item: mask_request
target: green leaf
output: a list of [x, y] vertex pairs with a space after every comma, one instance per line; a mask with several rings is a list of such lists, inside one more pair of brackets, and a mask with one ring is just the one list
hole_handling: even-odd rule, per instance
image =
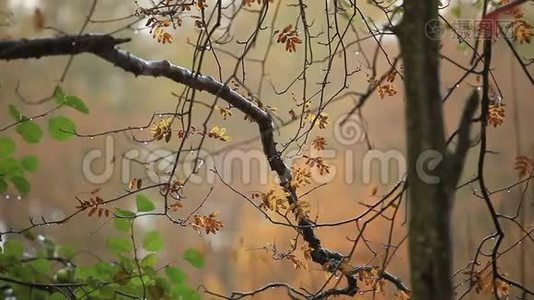
[[193, 266], [197, 268], [202, 268], [205, 264], [203, 256], [199, 251], [193, 248], [188, 248], [183, 254], [183, 258], [187, 261]]
[[12, 104], [11, 103], [8, 107], [10, 116], [17, 122], [24, 119], [28, 119], [23, 114], [19, 112], [17, 108]]
[[17, 176], [21, 176], [23, 175], [23, 171], [18, 160], [15, 159], [10, 157], [5, 159], [0, 159], [0, 174], [5, 175], [12, 176], [10, 177]]
[[130, 223], [129, 219], [121, 218], [113, 218], [113, 224], [114, 228], [120, 231], [125, 231], [125, 232], [129, 231], [130, 227]]
[[39, 166], [39, 161], [37, 157], [35, 156], [26, 156], [22, 158], [21, 163], [22, 168], [28, 171], [33, 172], [37, 170]]
[[11, 256], [13, 256], [17, 258], [22, 257], [22, 256], [24, 252], [24, 247], [23, 243], [19, 240], [13, 239], [8, 239], [4, 245], [4, 255]]
[[[30, 282], [36, 280], [38, 276], [31, 269], [26, 267], [27, 268], [15, 268], [12, 273], [14, 273], [13, 275], [18, 279], [22, 281], [23, 282]], [[15, 287], [14, 292], [16, 295], [17, 293], [22, 294], [23, 292], [27, 292], [22, 289], [18, 289], [18, 292], [16, 288]]]
[[97, 280], [105, 282], [110, 280], [115, 272], [121, 267], [112, 264], [108, 262], [99, 262], [94, 265], [93, 270], [93, 275]]
[[50, 263], [48, 260], [41, 258], [29, 262], [29, 266], [33, 269], [34, 272], [41, 274], [47, 274], [50, 270]]
[[43, 134], [41, 129], [35, 122], [31, 121], [24, 121], [16, 127], [16, 132], [20, 134], [24, 140], [28, 143], [39, 143], [41, 139]]
[[134, 290], [139, 290], [143, 288], [143, 284], [147, 281], [141, 281], [141, 280], [138, 276], [134, 276], [136, 277], [131, 278], [128, 285], [130, 286], [127, 288]]
[[73, 121], [66, 117], [59, 116], [50, 119], [48, 123], [48, 130], [52, 137], [60, 141], [64, 141], [69, 139], [73, 137], [76, 130]]
[[117, 254], [119, 254], [123, 252], [129, 252], [132, 250], [132, 246], [129, 239], [125, 237], [111, 237], [107, 239], [106, 244], [108, 249]]
[[148, 256], [144, 258], [147, 258], [147, 261], [141, 261], [140, 264], [141, 268], [142, 266], [142, 271], [143, 275], [149, 277], [151, 282], [157, 278], [159, 276], [158, 271], [157, 271], [153, 268], [157, 261], [156, 254], [152, 253]]
[[173, 283], [177, 284], [181, 283], [185, 281], [187, 276], [186, 275], [181, 269], [169, 266], [165, 267], [165, 272], [168, 277]]
[[201, 299], [199, 294], [194, 290], [190, 287], [184, 283], [179, 283], [181, 284], [176, 284], [174, 287], [174, 295], [176, 299], [200, 300]]
[[65, 94], [61, 87], [57, 85], [54, 91], [54, 96], [53, 94], [54, 99], [57, 104], [63, 104], [65, 100], [64, 101], [65, 95]]
[[1, 137], [0, 140], [0, 158], [8, 157], [9, 156], [15, 151], [16, 147], [14, 142], [9, 138], [5, 137]]
[[124, 210], [122, 209], [116, 208], [114, 214], [119, 218], [132, 218], [136, 217], [136, 214], [133, 212], [128, 210]]
[[56, 103], [61, 105], [62, 104], [73, 108], [83, 113], [89, 113], [89, 109], [81, 99], [75, 96], [67, 96], [63, 90], [59, 86], [55, 88], [54, 95], [54, 99]]
[[30, 183], [24, 177], [20, 176], [15, 176], [10, 179], [11, 181], [15, 186], [19, 192], [23, 195], [27, 194], [30, 190]]
[[143, 267], [147, 266], [149, 267], [153, 267], [157, 262], [157, 257], [155, 253], [151, 253], [147, 255], [140, 261], [140, 265]]
[[49, 296], [48, 297], [49, 300], [63, 300], [65, 297], [66, 296], [59, 292], [55, 292], [57, 293], [54, 293]]
[[162, 288], [165, 292], [165, 294], [169, 295], [170, 296], [172, 289], [171, 282], [165, 278], [163, 277], [156, 277], [155, 280], [155, 285]]
[[[95, 294], [96, 298], [93, 299], [111, 300], [115, 299], [119, 299], [121, 298], [117, 297], [117, 291], [115, 287], [111, 286], [102, 286], [104, 287], [99, 287], [97, 292], [100, 294]], [[92, 297], [87, 297], [90, 298]]]
[[131, 256], [127, 256], [121, 255], [123, 256], [120, 256], [118, 264], [122, 270], [130, 270], [137, 269], [137, 263], [135, 259]]
[[69, 245], [60, 245], [56, 247], [54, 253], [54, 257], [57, 257], [67, 259], [71, 259], [75, 256], [76, 252], [75, 248]]
[[87, 114], [89, 113], [89, 109], [81, 99], [75, 96], [68, 96], [64, 97], [64, 104], [73, 108], [83, 113]]
[[163, 247], [164, 241], [162, 236], [159, 232], [155, 230], [156, 231], [151, 231], [146, 234], [143, 240], [143, 247], [147, 250], [156, 252], [157, 251], [162, 249]]
[[8, 188], [6, 181], [2, 178], [0, 178], [0, 193], [5, 193], [7, 190], [7, 186]]
[[145, 196], [141, 194], [138, 194], [136, 197], [136, 201], [137, 211], [140, 212], [146, 212], [153, 211], [155, 208], [155, 206], [151, 200], [150, 200]]

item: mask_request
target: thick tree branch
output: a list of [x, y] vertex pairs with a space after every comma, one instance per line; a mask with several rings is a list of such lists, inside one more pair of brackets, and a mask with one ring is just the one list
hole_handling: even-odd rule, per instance
[[95, 53], [99, 51], [111, 50], [116, 45], [130, 41], [130, 39], [118, 39], [108, 35], [90, 34], [81, 36], [63, 36], [31, 39], [9, 40], [0, 40], [0, 58], [4, 60], [38, 58], [45, 56], [66, 55], [80, 54], [86, 52], [91, 52]]
[[450, 170], [450, 178], [448, 183], [449, 189], [453, 190], [455, 189], [462, 172], [467, 153], [471, 145], [470, 136], [471, 125], [473, 122], [474, 115], [478, 107], [479, 99], [479, 93], [475, 90], [467, 100], [465, 105], [457, 132], [458, 138], [457, 145], [454, 153], [451, 155], [449, 163]]
[[86, 53], [92, 53], [137, 76], [142, 75], [156, 77], [162, 76], [200, 91], [206, 91], [223, 99], [250, 117], [260, 125], [271, 121], [269, 115], [257, 106], [223, 84], [215, 80], [210, 76], [205, 76], [198, 74], [193, 74], [190, 70], [172, 64], [167, 61], [148, 61], [138, 57], [124, 50], [117, 48], [115, 45], [129, 41], [129, 39], [118, 39], [109, 35], [91, 34], [80, 36], [66, 36], [30, 39], [0, 41], [0, 60], [39, 58], [45, 56], [68, 55]]

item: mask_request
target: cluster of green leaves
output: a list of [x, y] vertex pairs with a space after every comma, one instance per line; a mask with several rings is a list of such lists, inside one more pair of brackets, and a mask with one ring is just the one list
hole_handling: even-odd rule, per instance
[[[65, 278], [66, 274], [71, 274], [74, 267], [70, 260], [74, 255], [74, 250], [67, 246], [56, 245], [50, 240], [43, 236], [36, 236], [30, 233], [26, 233], [23, 239], [10, 239], [3, 245], [3, 250], [0, 254], [0, 285], [5, 290], [6, 298], [10, 296], [14, 296], [18, 299], [49, 299], [50, 292], [46, 290], [45, 286], [49, 283], [52, 290], [53, 284], [60, 282]], [[26, 250], [32, 248], [33, 254]], [[25, 284], [17, 284], [14, 282], [20, 282]], [[63, 297], [55, 299], [65, 299]]]
[[27, 194], [30, 189], [30, 184], [26, 177], [26, 173], [36, 171], [39, 165], [39, 161], [37, 157], [32, 155], [30, 156], [26, 156], [20, 159], [13, 157], [13, 155], [16, 149], [16, 144], [12, 139], [5, 137], [0, 137], [0, 193], [6, 192], [8, 188], [8, 182], [11, 182], [21, 194]]
[[[112, 222], [116, 233], [107, 238], [106, 244], [113, 257], [112, 261], [99, 261], [91, 265], [79, 266], [75, 263], [76, 252], [70, 247], [61, 246], [42, 236], [25, 235], [26, 240], [11, 239], [6, 242], [0, 255], [0, 286], [9, 286], [17, 299], [66, 299], [68, 294], [76, 298], [97, 299], [127, 299], [144, 297], [150, 299], [200, 299], [199, 293], [187, 284], [185, 272], [180, 268], [168, 265], [158, 267], [158, 252], [164, 248], [164, 238], [158, 230], [148, 231], [143, 235], [141, 245], [134, 244], [133, 235], [135, 218], [138, 214], [153, 211], [156, 206], [145, 195], [136, 196], [137, 212], [117, 209]], [[203, 255], [197, 250], [190, 248], [183, 252], [182, 258], [196, 268], [202, 268], [204, 264]], [[141, 246], [146, 254], [142, 257], [138, 257]]]
[[[140, 245], [134, 243], [134, 223], [139, 214], [145, 214], [154, 211], [157, 206], [147, 197], [139, 193], [136, 197], [137, 212], [119, 209], [115, 210], [112, 222], [115, 230], [106, 240], [106, 245], [113, 258], [109, 261], [100, 260], [93, 264], [82, 265], [75, 261], [77, 252], [72, 247], [57, 244], [42, 235], [35, 235], [30, 232], [12, 239], [8, 239], [0, 252], [0, 287], [4, 292], [6, 298], [12, 297], [22, 300], [53, 299], [136, 299], [144, 297], [148, 299], [200, 299], [198, 292], [186, 283], [186, 273], [177, 267], [165, 265], [158, 267], [158, 253], [164, 248], [164, 236], [156, 229], [143, 234]], [[18, 147], [13, 138], [0, 136], [0, 193], [7, 192], [9, 182], [22, 194], [30, 192], [30, 184], [26, 177], [26, 173], [36, 171], [40, 165], [38, 157], [31, 155], [18, 159], [14, 157]], [[43, 135], [43, 131], [38, 123], [23, 114], [13, 105], [9, 105], [9, 113], [15, 123], [15, 130], [25, 143], [34, 144], [41, 142]], [[65, 116], [47, 117], [48, 132], [51, 137], [59, 141], [65, 141], [75, 136], [76, 129], [73, 121]], [[80, 98], [67, 94], [58, 86], [54, 91], [53, 100], [60, 107], [69, 107], [87, 115], [90, 111]], [[183, 253], [182, 258], [191, 265], [201, 269], [204, 265], [203, 255], [191, 247]], [[139, 258], [141, 247], [146, 254]]]
[[[23, 195], [28, 193], [31, 187], [29, 182], [26, 177], [26, 172], [32, 172], [36, 171], [39, 165], [39, 160], [37, 156], [26, 156], [21, 159], [14, 158], [13, 155], [16, 149], [16, 144], [13, 139], [6, 137], [0, 137], [0, 193], [5, 193], [8, 188], [8, 183], [11, 182], [18, 192]], [[33, 119], [26, 116], [19, 111], [15, 105], [12, 104], [8, 106], [9, 114], [16, 124], [15, 130], [26, 143], [31, 144], [36, 144], [42, 141], [43, 135], [43, 131], [39, 125]], [[64, 141], [72, 138], [75, 131], [75, 125], [72, 120], [64, 116], [56, 116], [48, 119], [48, 131], [51, 137], [60, 141]], [[73, 108], [83, 113], [88, 114], [89, 110], [82, 100], [75, 96], [66, 95], [60, 87], [57, 87], [53, 97], [56, 104]]]

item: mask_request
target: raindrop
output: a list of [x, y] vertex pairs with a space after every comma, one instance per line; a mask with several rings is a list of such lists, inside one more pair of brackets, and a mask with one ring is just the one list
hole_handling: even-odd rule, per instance
[[22, 196], [20, 195], [18, 195], [17, 198], [17, 200], [22, 200]]
[[358, 55], [360, 54], [360, 51], [354, 51], [356, 52], [353, 54]]
[[89, 138], [92, 140], [95, 138], [92, 136]]
[[10, 195], [8, 194], [6, 194], [5, 197], [5, 199], [10, 199]]
[[507, 192], [510, 193], [511, 191], [511, 189], [507, 189]]
[[138, 129], [141, 131], [143, 131], [145, 129], [141, 127], [141, 128]]
[[145, 144], [145, 145], [149, 143], [146, 141], [142, 143]]

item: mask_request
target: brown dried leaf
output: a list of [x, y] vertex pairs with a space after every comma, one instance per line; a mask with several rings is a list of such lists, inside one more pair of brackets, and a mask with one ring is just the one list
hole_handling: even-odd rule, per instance
[[533, 173], [534, 169], [534, 161], [531, 159], [523, 155], [521, 155], [517, 157], [514, 165], [514, 169], [518, 170], [520, 179], [521, 178], [525, 178], [524, 177]]
[[505, 115], [505, 111], [503, 105], [497, 104], [490, 104], [488, 108], [488, 124], [492, 125], [494, 127], [501, 126], [504, 121]]

